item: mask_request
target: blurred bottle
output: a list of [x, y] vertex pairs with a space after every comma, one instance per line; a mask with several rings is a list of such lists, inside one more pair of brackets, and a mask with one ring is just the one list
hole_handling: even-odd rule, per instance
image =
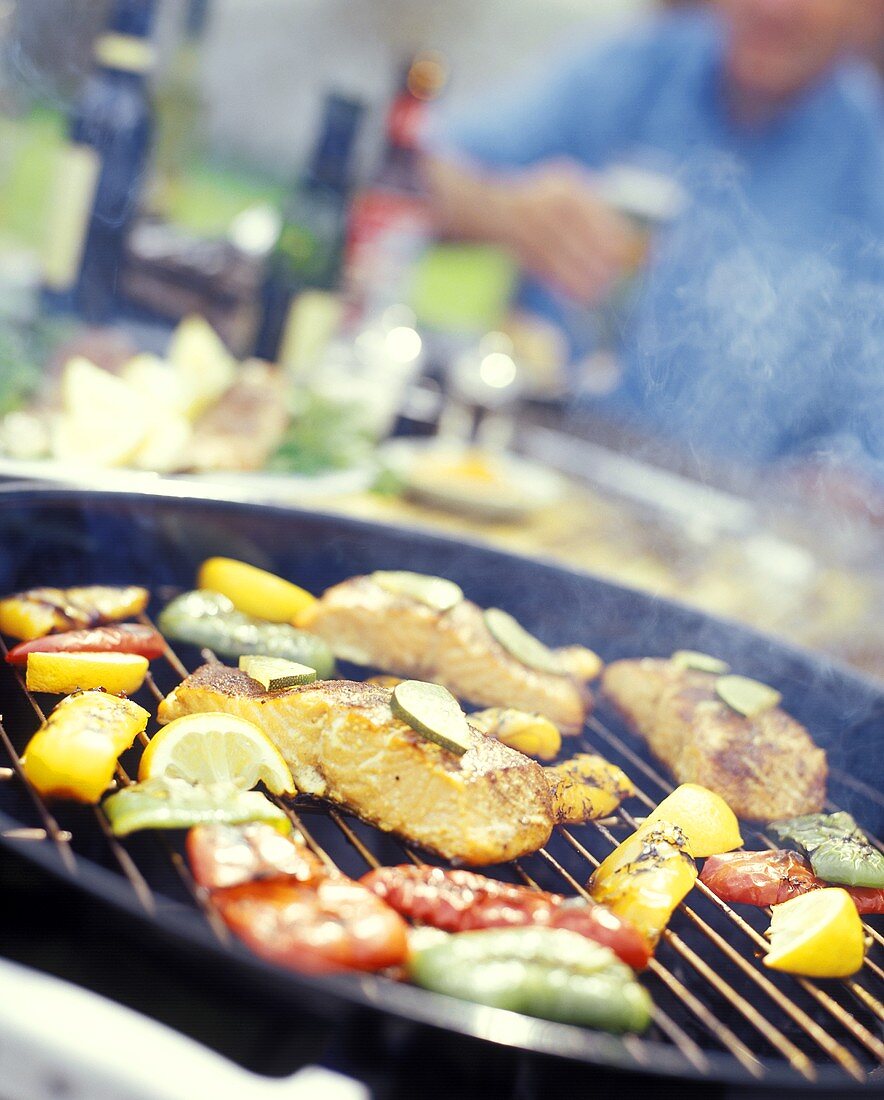
[[180, 179], [200, 153], [201, 121], [204, 106], [199, 83], [199, 44], [208, 18], [209, 0], [187, 0], [180, 42], [159, 85], [155, 96], [156, 134], [153, 176], [151, 183], [150, 206], [154, 210], [165, 214], [173, 203]]
[[408, 277], [429, 238], [430, 222], [418, 172], [419, 138], [429, 104], [438, 97], [446, 82], [447, 70], [443, 59], [435, 53], [420, 53], [407, 66], [387, 115], [385, 148], [380, 169], [373, 183], [355, 197], [350, 216], [345, 266], [345, 282], [349, 296], [358, 313], [369, 318], [392, 306], [409, 300]]
[[279, 237], [268, 264], [268, 272], [262, 291], [262, 314], [255, 346], [255, 355], [275, 362], [286, 339], [286, 329], [291, 318], [293, 299], [303, 289], [331, 289], [337, 287], [339, 280], [350, 188], [352, 155], [357, 132], [364, 110], [362, 103], [338, 94], [329, 94], [326, 98], [320, 134], [310, 163], [291, 191], [283, 212], [283, 219]]
[[56, 186], [47, 216], [47, 235], [43, 268], [44, 304], [50, 308], [79, 311], [88, 321], [105, 321], [115, 309], [124, 241], [142, 189], [152, 129], [146, 76], [153, 66], [154, 52], [149, 40], [155, 8], [155, 0], [114, 0], [105, 32], [97, 38], [94, 48], [95, 68], [86, 80], [70, 116], [68, 142], [58, 169]]

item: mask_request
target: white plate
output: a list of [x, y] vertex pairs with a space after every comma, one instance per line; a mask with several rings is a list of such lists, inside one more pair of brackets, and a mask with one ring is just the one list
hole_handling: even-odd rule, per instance
[[377, 474], [376, 467], [371, 463], [315, 475], [223, 472], [201, 474], [161, 475], [145, 471], [117, 468], [106, 469], [63, 463], [53, 459], [25, 461], [0, 458], [0, 479], [20, 481], [37, 481], [79, 486], [99, 490], [161, 493], [186, 497], [240, 500], [268, 503], [292, 503], [363, 491], [370, 487]]
[[453, 476], [447, 480], [425, 477], [419, 468], [421, 461], [431, 455], [443, 460], [457, 461], [467, 448], [459, 443], [404, 439], [391, 441], [380, 448], [378, 458], [404, 485], [408, 494], [445, 509], [496, 519], [517, 518], [558, 502], [564, 495], [566, 482], [559, 474], [543, 466], [507, 452], [491, 452], [488, 457], [501, 475], [500, 479], [490, 483]]

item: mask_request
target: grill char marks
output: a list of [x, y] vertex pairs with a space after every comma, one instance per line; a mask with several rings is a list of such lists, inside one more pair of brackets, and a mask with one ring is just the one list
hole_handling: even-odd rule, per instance
[[471, 748], [460, 758], [428, 741], [391, 714], [389, 689], [346, 681], [319, 681], [283, 692], [268, 693], [243, 672], [217, 664], [205, 665], [175, 689], [159, 707], [161, 723], [191, 713], [222, 710], [254, 722], [272, 739], [289, 764], [299, 790], [340, 803], [383, 830], [394, 832], [445, 857], [474, 865], [503, 862], [537, 850], [548, 840], [553, 824], [550, 790], [542, 769], [530, 759], [471, 728]]
[[646, 740], [653, 753], [670, 768], [677, 781], [698, 783], [719, 793], [741, 819], [767, 821], [821, 810], [825, 797], [827, 766], [825, 752], [815, 745], [807, 730], [778, 706], [749, 719], [735, 712], [715, 694], [715, 674], [682, 668], [667, 659], [620, 660], [606, 667], [601, 688], [630, 726]]

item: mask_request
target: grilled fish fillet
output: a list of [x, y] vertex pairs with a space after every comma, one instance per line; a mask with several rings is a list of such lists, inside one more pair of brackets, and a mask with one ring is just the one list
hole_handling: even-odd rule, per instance
[[338, 802], [385, 831], [392, 831], [451, 860], [476, 865], [504, 862], [539, 849], [548, 839], [554, 822], [549, 785], [540, 766], [520, 753], [472, 729], [472, 747], [460, 758], [425, 739], [391, 714], [389, 690], [349, 681], [320, 681], [284, 692], [269, 693], [243, 672], [215, 663], [200, 667], [161, 703], [158, 716], [162, 724], [189, 713], [221, 711], [253, 721], [273, 740], [291, 768], [298, 790]]
[[827, 766], [825, 751], [816, 746], [806, 729], [777, 706], [751, 719], [741, 716], [719, 699], [714, 688], [716, 676], [710, 673], [681, 668], [667, 659], [618, 660], [605, 668], [601, 688], [632, 728], [646, 740], [653, 753], [669, 767], [678, 781], [698, 783], [720, 794], [740, 818], [767, 821], [821, 810], [825, 797]]
[[322, 636], [339, 659], [379, 668], [396, 675], [430, 681], [443, 685], [458, 697], [483, 706], [503, 705], [544, 715], [566, 733], [579, 732], [592, 702], [586, 687], [568, 674], [557, 675], [531, 669], [514, 658], [494, 639], [484, 621], [482, 609], [465, 599], [443, 614], [409, 596], [389, 593], [369, 576], [359, 576], [332, 587], [299, 620], [297, 626]]

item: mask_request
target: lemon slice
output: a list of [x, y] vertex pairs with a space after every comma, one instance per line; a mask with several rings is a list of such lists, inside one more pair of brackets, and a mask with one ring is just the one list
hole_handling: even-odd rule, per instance
[[67, 694], [80, 690], [103, 689], [112, 694], [132, 694], [142, 686], [148, 667], [148, 659], [137, 654], [89, 652], [31, 652], [27, 658], [26, 685], [32, 691]]
[[227, 596], [238, 610], [248, 615], [280, 623], [289, 623], [318, 601], [312, 594], [274, 574], [244, 562], [224, 557], [213, 557], [203, 562], [198, 574], [198, 588], [217, 592]]
[[212, 712], [185, 716], [171, 722], [155, 735], [145, 750], [139, 766], [139, 781], [162, 776], [170, 776], [201, 784], [230, 783], [243, 790], [252, 789], [260, 780], [273, 794], [293, 793], [295, 789], [290, 769], [272, 741], [253, 723], [233, 715]]
[[737, 818], [725, 800], [711, 790], [696, 784], [687, 783], [678, 787], [657, 806], [647, 818], [647, 822], [660, 820], [670, 822], [679, 826], [685, 834], [691, 854], [696, 858], [727, 852], [741, 846], [743, 842]]
[[770, 968], [810, 977], [825, 978], [847, 977], [859, 970], [862, 965], [865, 947], [862, 923], [852, 900], [844, 889], [833, 887], [812, 891], [772, 907], [770, 929], [771, 947], [763, 962]]

